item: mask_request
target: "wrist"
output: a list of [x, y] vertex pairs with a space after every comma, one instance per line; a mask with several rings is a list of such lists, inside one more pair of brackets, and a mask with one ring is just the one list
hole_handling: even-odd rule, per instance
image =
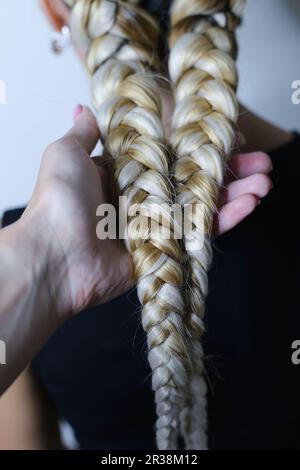
[[64, 241], [59, 237], [57, 231], [52, 227], [56, 225], [51, 218], [51, 206], [47, 201], [43, 204], [37, 204], [30, 208], [25, 212], [24, 216], [20, 221], [27, 232], [31, 247], [33, 251], [31, 256], [33, 261], [33, 274], [40, 279], [44, 286], [51, 315], [56, 319], [58, 325], [62, 324], [73, 314], [72, 301], [68, 286], [68, 264], [64, 247]]
[[1, 230], [0, 256], [1, 264], [1, 276], [3, 280], [8, 279], [12, 284], [16, 284], [24, 289], [28, 290], [30, 286], [37, 286], [37, 280], [42, 277], [41, 270], [38, 263], [38, 256], [34, 256], [34, 244], [28, 231], [21, 220]]
[[60, 281], [58, 257], [48, 232], [46, 224], [37, 212], [31, 210], [25, 212], [22, 218], [17, 222], [1, 231], [1, 242], [0, 257], [3, 276], [8, 276], [9, 279], [13, 279], [15, 285], [19, 287], [24, 296], [31, 296], [33, 301], [39, 308], [39, 315], [44, 316], [46, 324], [49, 321], [49, 328], [57, 327], [64, 321], [67, 316], [68, 306], [62, 304], [60, 291], [62, 283]]
[[0, 338], [7, 347], [7, 368], [0, 368], [0, 394], [14, 381], [17, 376], [32, 359], [60, 325], [59, 319], [50, 297], [47, 281], [47, 269], [41, 251], [43, 247], [36, 236], [35, 231], [24, 218], [14, 224], [0, 231], [0, 280], [1, 298], [0, 321]]

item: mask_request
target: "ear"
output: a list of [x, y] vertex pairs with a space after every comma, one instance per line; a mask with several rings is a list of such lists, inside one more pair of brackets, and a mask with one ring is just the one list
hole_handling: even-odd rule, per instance
[[70, 10], [64, 2], [63, 0], [39, 0], [40, 5], [50, 23], [55, 30], [60, 31], [64, 25], [68, 25], [69, 21], [70, 14]]

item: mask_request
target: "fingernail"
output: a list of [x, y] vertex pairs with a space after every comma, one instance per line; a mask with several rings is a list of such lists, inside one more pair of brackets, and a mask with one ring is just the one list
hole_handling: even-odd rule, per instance
[[80, 104], [78, 104], [75, 108], [73, 114], [73, 122], [75, 123], [77, 119], [82, 112], [83, 110], [83, 106]]

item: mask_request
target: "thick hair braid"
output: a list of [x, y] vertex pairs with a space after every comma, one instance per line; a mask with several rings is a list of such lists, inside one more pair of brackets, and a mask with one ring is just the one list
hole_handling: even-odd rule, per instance
[[[170, 219], [169, 209], [172, 203], [172, 191], [168, 176], [170, 163], [164, 140], [164, 135], [161, 120], [161, 105], [159, 87], [152, 73], [158, 69], [159, 61], [155, 49], [159, 35], [159, 29], [154, 19], [132, 1], [94, 0], [68, 0], [69, 5], [74, 4], [71, 19], [71, 27], [74, 41], [86, 51], [87, 68], [92, 76], [92, 96], [104, 145], [104, 153], [114, 160], [114, 174], [119, 194], [127, 197], [129, 220], [126, 245], [133, 257], [137, 282], [138, 297], [142, 305], [142, 323], [147, 335], [149, 363], [152, 369], [152, 385], [155, 392], [157, 415], [157, 444], [160, 449], [177, 449], [180, 409], [188, 399], [187, 385], [191, 371], [189, 346], [184, 321], [184, 302], [182, 292], [183, 277], [181, 264], [183, 256], [178, 240], [164, 238], [159, 231], [151, 228], [152, 209], [156, 205], [163, 209], [163, 219]], [[137, 229], [146, 219], [146, 237], [137, 236]], [[143, 218], [139, 213], [143, 208]]]
[[[178, 202], [184, 205], [202, 204], [202, 217], [194, 217], [191, 233], [187, 233], [184, 242], [188, 256], [187, 279], [188, 290], [187, 294], [189, 315], [186, 320], [187, 329], [193, 339], [192, 358], [194, 372], [190, 385], [192, 396], [192, 407], [182, 409], [182, 428], [188, 442], [188, 447], [194, 449], [203, 449], [207, 448], [206, 428], [207, 424], [206, 397], [206, 385], [203, 376], [203, 352], [200, 341], [204, 331], [203, 321], [206, 297], [208, 293], [208, 272], [212, 258], [210, 239], [213, 220], [217, 207], [219, 189], [223, 182], [224, 170], [235, 140], [235, 125], [238, 114], [238, 105], [235, 93], [238, 81], [235, 61], [237, 50], [234, 32], [244, 5], [244, 0], [174, 0], [171, 10], [169, 74], [173, 84], [176, 105], [173, 120], [172, 146], [176, 156], [174, 175]], [[189, 241], [196, 232], [204, 234], [203, 248], [197, 250], [191, 249]]]

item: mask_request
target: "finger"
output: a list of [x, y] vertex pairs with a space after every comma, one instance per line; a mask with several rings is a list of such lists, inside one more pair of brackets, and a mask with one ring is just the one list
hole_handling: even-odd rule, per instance
[[252, 175], [241, 179], [228, 184], [223, 194], [223, 203], [229, 202], [245, 194], [252, 194], [256, 196], [260, 199], [265, 197], [269, 193], [273, 186], [272, 180], [265, 174], [254, 174]]
[[215, 222], [214, 231], [214, 235], [215, 237], [223, 234], [234, 228], [236, 226], [244, 219], [251, 214], [260, 203], [259, 199], [253, 194], [244, 194], [223, 206], [219, 212]]
[[272, 162], [270, 158], [266, 153], [262, 152], [253, 152], [249, 153], [233, 155], [230, 161], [229, 166], [229, 179], [231, 174], [231, 179], [242, 178], [249, 176], [255, 173], [268, 173], [272, 171], [273, 167]]
[[71, 137], [76, 139], [89, 154], [93, 151], [100, 137], [100, 135], [96, 120], [89, 108], [80, 106], [76, 108], [75, 115], [74, 124], [73, 128], [69, 131], [66, 137]]

